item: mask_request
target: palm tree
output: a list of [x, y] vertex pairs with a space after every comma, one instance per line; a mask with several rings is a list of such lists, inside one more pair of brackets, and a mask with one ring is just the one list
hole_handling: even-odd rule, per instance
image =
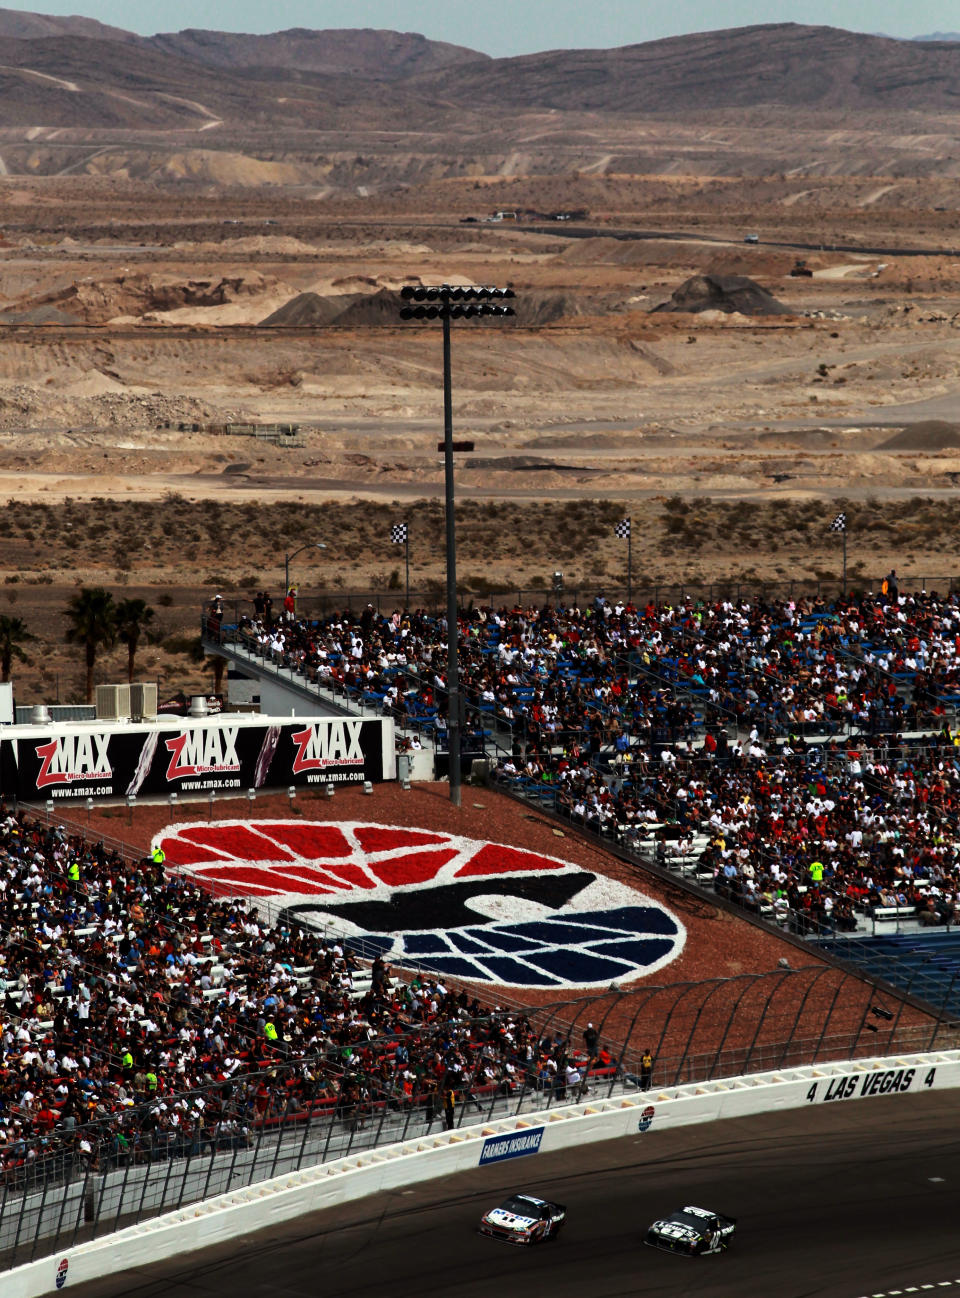
[[13, 658], [28, 662], [28, 657], [21, 645], [23, 641], [34, 639], [33, 635], [27, 631], [22, 618], [5, 615], [0, 615], [0, 681], [9, 683]]
[[111, 648], [115, 642], [117, 629], [116, 621], [117, 609], [112, 594], [102, 587], [84, 587], [70, 600], [65, 613], [70, 623], [66, 635], [67, 643], [82, 645], [85, 652], [86, 680], [86, 703], [93, 702], [93, 674], [98, 652], [103, 648]]
[[141, 637], [149, 641], [152, 637], [150, 625], [154, 617], [154, 610], [142, 599], [123, 599], [116, 605], [116, 634], [118, 639], [127, 646], [128, 660], [128, 682], [134, 683], [135, 657]]

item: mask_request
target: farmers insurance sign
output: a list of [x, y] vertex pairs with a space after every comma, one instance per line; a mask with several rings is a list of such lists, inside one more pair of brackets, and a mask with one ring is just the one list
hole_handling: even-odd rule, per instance
[[335, 718], [267, 725], [218, 722], [151, 729], [120, 727], [46, 734], [35, 729], [0, 737], [0, 786], [4, 795], [27, 800], [99, 798], [205, 791], [242, 791], [249, 788], [370, 781], [392, 778], [393, 729], [388, 721]]

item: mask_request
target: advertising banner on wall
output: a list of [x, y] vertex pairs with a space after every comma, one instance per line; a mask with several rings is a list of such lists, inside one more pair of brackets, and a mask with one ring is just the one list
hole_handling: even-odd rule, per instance
[[393, 777], [393, 727], [390, 721], [349, 718], [327, 718], [274, 723], [246, 724], [219, 717], [214, 721], [155, 727], [103, 726], [65, 727], [59, 734], [28, 727], [0, 737], [0, 792], [25, 801], [92, 799], [254, 789], [332, 783], [378, 782]]

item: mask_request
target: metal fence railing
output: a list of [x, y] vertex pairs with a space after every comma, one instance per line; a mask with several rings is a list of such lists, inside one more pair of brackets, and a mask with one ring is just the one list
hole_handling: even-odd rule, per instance
[[[826, 602], [840, 598], [844, 594], [840, 577], [829, 579], [787, 579], [783, 580], [735, 579], [710, 582], [684, 581], [657, 583], [632, 582], [629, 597], [634, 607], [682, 605], [687, 599], [713, 604], [721, 600], [759, 602], [821, 599]], [[600, 596], [612, 603], [629, 598], [626, 583], [623, 577], [608, 583], [555, 586], [470, 587], [462, 582], [457, 585], [461, 608], [555, 606], [587, 608]], [[407, 605], [406, 592], [398, 587], [394, 589], [328, 591], [297, 597], [297, 613], [302, 618], [323, 618], [341, 612], [361, 612], [370, 604], [380, 613], [390, 613]], [[941, 597], [960, 588], [960, 575], [923, 576], [907, 575], [899, 579], [899, 590], [937, 592]], [[410, 591], [409, 608], [440, 616], [446, 615], [446, 596], [442, 579], [431, 587]], [[225, 620], [239, 621], [241, 614], [253, 615], [253, 598], [237, 593], [223, 598]], [[852, 574], [847, 582], [848, 594], [856, 598], [869, 593], [879, 593], [883, 576], [879, 573], [874, 577]]]

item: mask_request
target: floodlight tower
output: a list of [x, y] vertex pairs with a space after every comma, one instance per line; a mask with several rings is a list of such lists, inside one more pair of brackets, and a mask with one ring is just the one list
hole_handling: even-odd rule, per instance
[[444, 285], [437, 286], [404, 286], [400, 296], [408, 303], [400, 311], [402, 319], [441, 319], [443, 334], [444, 462], [445, 466], [446, 576], [448, 653], [447, 658], [449, 785], [451, 804], [461, 806], [461, 757], [464, 710], [459, 681], [458, 652], [458, 606], [456, 580], [456, 543], [452, 416], [452, 388], [450, 354], [450, 319], [512, 316], [516, 311], [504, 301], [515, 297], [511, 288]]

